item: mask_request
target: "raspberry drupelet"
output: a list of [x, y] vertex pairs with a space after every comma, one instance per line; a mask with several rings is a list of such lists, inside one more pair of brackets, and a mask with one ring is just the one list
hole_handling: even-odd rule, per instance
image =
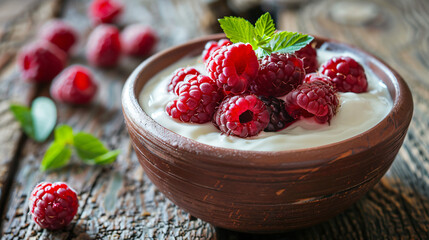
[[303, 61], [305, 71], [308, 75], [308, 73], [316, 72], [318, 68], [317, 52], [313, 47], [311, 44], [307, 44], [305, 47], [295, 52], [295, 54], [299, 59], [300, 57]]
[[256, 95], [250, 94], [244, 94], [242, 95], [229, 95], [221, 102], [214, 116], [214, 124], [219, 128], [221, 132], [228, 135], [232, 135], [243, 138], [249, 137], [257, 135], [267, 127], [270, 121], [270, 115], [263, 101], [260, 100]]
[[336, 88], [340, 92], [350, 92], [359, 93], [366, 92], [368, 87], [367, 79], [365, 73], [364, 68], [357, 62], [353, 58], [347, 57], [334, 57], [322, 65], [320, 71], [321, 73], [330, 77]]
[[291, 54], [272, 53], [271, 55], [266, 56], [259, 61], [259, 71], [256, 78], [250, 82], [249, 91], [257, 95], [270, 96], [278, 97], [285, 95], [302, 83], [305, 75], [305, 72], [302, 60]]
[[219, 49], [213, 52], [209, 57], [206, 63], [206, 69], [212, 79], [215, 80], [219, 88], [223, 88], [226, 94], [241, 94], [247, 91], [249, 81], [257, 76], [259, 65], [258, 60], [256, 55], [250, 44], [237, 43]]
[[35, 187], [30, 196], [29, 203], [30, 212], [34, 220], [40, 227], [51, 230], [56, 230], [64, 227], [68, 225], [77, 213], [79, 203], [76, 192], [65, 183], [59, 182], [54, 183], [42, 182]]
[[180, 68], [175, 71], [167, 87], [167, 91], [172, 92], [173, 92], [177, 95], [179, 95], [178, 88], [176, 88], [177, 85], [182, 82], [186, 82], [187, 79], [185, 78], [191, 78], [195, 75], [199, 75], [201, 74], [199, 71], [192, 67], [186, 67], [184, 68]]
[[263, 130], [266, 132], [274, 132], [279, 131], [285, 128], [291, 124], [295, 121], [288, 113], [285, 108], [285, 106], [284, 101], [275, 97], [271, 97], [262, 96], [258, 97], [264, 102], [270, 115], [270, 121], [267, 127]]
[[210, 55], [216, 50], [222, 47], [227, 46], [233, 44], [227, 39], [221, 39], [218, 41], [210, 41], [206, 43], [205, 48], [203, 51], [202, 56], [204, 62], [206, 62]]

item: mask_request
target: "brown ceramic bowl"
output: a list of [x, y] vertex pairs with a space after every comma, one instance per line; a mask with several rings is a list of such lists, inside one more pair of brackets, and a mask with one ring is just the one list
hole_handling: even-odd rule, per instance
[[[383, 176], [390, 166], [402, 144], [412, 116], [413, 106], [411, 93], [403, 79], [393, 70], [377, 58], [354, 47], [337, 43], [340, 47], [362, 56], [365, 62], [387, 86], [393, 101], [393, 107], [389, 114], [376, 126], [357, 136], [332, 144], [300, 150], [269, 152], [234, 150], [206, 145], [176, 134], [157, 123], [143, 111], [138, 102], [138, 95], [149, 79], [157, 73], [183, 57], [201, 54], [206, 41], [222, 39], [225, 35], [213, 35], [191, 41], [182, 45], [168, 49], [146, 60], [131, 75], [124, 86], [122, 100], [123, 111], [131, 140], [140, 162], [149, 178], [171, 201], [192, 215], [219, 227], [239, 231], [264, 233], [285, 231], [309, 226], [328, 219], [338, 214], [364, 195]], [[318, 47], [329, 39], [315, 38]]]

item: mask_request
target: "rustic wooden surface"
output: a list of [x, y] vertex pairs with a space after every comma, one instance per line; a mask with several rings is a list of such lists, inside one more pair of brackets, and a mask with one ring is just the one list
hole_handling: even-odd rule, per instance
[[[29, 104], [34, 97], [48, 94], [48, 86], [37, 87], [21, 81], [16, 64], [16, 52], [22, 44], [34, 38], [37, 28], [49, 18], [61, 17], [79, 29], [81, 36], [80, 45], [70, 63], [86, 63], [83, 53], [85, 39], [92, 27], [86, 17], [87, 0], [29, 0], [25, 1], [3, 0], [0, 4], [0, 211], [1, 217], [0, 228], [3, 239], [230, 239], [429, 239], [429, 139], [427, 134], [429, 123], [429, 48], [429, 2], [424, 0], [375, 0], [362, 7], [365, 11], [354, 11], [348, 14], [338, 5], [338, 1], [310, 1], [305, 5], [286, 8], [278, 7], [271, 11], [277, 14], [278, 28], [300, 31], [331, 38], [355, 45], [380, 57], [400, 73], [408, 83], [413, 93], [415, 107], [413, 120], [405, 142], [389, 172], [366, 196], [343, 213], [329, 221], [310, 228], [288, 233], [265, 236], [237, 233], [221, 229], [217, 229], [179, 209], [161, 194], [147, 178], [139, 164], [131, 147], [120, 107], [120, 97], [122, 85], [130, 72], [141, 60], [125, 58], [117, 69], [93, 69], [102, 85], [97, 100], [88, 107], [74, 107], [58, 104], [59, 123], [69, 123], [74, 129], [88, 131], [100, 137], [111, 148], [119, 148], [123, 151], [112, 166], [97, 167], [87, 166], [74, 159], [69, 166], [58, 171], [43, 173], [37, 169], [49, 143], [37, 144], [23, 135], [7, 108], [11, 102]], [[217, 4], [215, 11], [209, 11], [208, 1], [188, 0], [127, 0], [127, 14], [120, 22], [120, 26], [137, 21], [151, 24], [158, 29], [161, 39], [159, 50], [211, 32], [215, 17], [223, 11]], [[78, 191], [80, 205], [77, 216], [66, 229], [54, 232], [42, 230], [32, 222], [28, 213], [28, 197], [34, 185], [41, 181], [66, 181]]]

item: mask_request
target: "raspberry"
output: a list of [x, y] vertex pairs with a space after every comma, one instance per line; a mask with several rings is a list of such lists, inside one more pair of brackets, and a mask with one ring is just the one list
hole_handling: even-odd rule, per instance
[[304, 83], [297, 88], [286, 95], [285, 101], [286, 105], [286, 109], [291, 116], [295, 119], [302, 117], [314, 117], [317, 122], [322, 123], [330, 122], [333, 116], [336, 114], [339, 103], [338, 97], [336, 92], [333, 87], [329, 84], [323, 81], [315, 81], [308, 83]]
[[246, 91], [248, 86], [248, 82], [256, 76], [258, 72], [259, 65], [257, 57], [250, 44], [238, 43], [221, 48], [213, 52], [209, 57], [206, 63], [206, 69], [212, 79], [215, 80], [219, 88], [223, 88], [226, 94], [232, 93], [233, 94], [240, 94]]
[[34, 188], [29, 199], [29, 208], [34, 220], [40, 227], [51, 230], [54, 230], [62, 228], [68, 225], [76, 214], [78, 209], [78, 200], [76, 192], [65, 183], [59, 182], [54, 183], [42, 182]]
[[232, 42], [227, 39], [222, 39], [217, 42], [215, 41], [210, 41], [206, 43], [205, 48], [203, 51], [202, 56], [204, 62], [206, 62], [210, 55], [216, 50], [224, 46], [227, 46], [232, 44]]
[[88, 103], [92, 100], [94, 96], [97, 91], [97, 83], [94, 81], [90, 70], [83, 66], [79, 65], [72, 65], [59, 74], [54, 80], [52, 84], [50, 89], [51, 95], [55, 100], [62, 102], [73, 104], [84, 104]]
[[166, 107], [166, 110], [169, 115], [184, 122], [199, 123], [203, 123], [211, 121], [212, 117], [219, 102], [222, 98], [223, 94], [212, 79], [203, 75], [192, 75], [192, 78], [187, 81], [182, 83], [178, 89], [179, 99], [169, 102]]
[[311, 45], [310, 43], [303, 48], [295, 52], [295, 55], [303, 60], [305, 72], [308, 73], [316, 72], [318, 68], [317, 52], [316, 51]]
[[228, 135], [234, 135], [243, 138], [254, 136], [258, 134], [267, 127], [270, 121], [270, 115], [263, 101], [260, 100], [256, 95], [250, 94], [246, 94], [242, 95], [229, 95], [220, 103], [219, 107], [214, 116], [214, 123], [220, 130], [222, 132]]
[[112, 23], [122, 14], [123, 8], [123, 4], [115, 0], [93, 0], [91, 3], [89, 10], [89, 14], [91, 19], [95, 24], [102, 23]]
[[104, 67], [115, 66], [118, 62], [120, 58], [121, 52], [121, 46], [119, 36], [119, 31], [115, 26], [103, 24], [96, 27], [89, 36], [87, 45], [86, 54], [88, 61], [92, 64], [96, 66]]
[[175, 71], [171, 80], [167, 87], [167, 90], [170, 92], [175, 91], [173, 92], [177, 95], [179, 95], [178, 88], [176, 88], [177, 85], [182, 82], [187, 82], [186, 79], [187, 78], [193, 78], [195, 74], [196, 75], [200, 75], [200, 72], [194, 68], [192, 67], [187, 67], [185, 68], [180, 68]]
[[41, 40], [36, 42], [31, 43], [23, 47], [20, 51], [18, 57], [18, 63], [23, 78], [30, 82], [40, 83], [45, 82], [49, 82], [63, 69], [66, 64], [67, 57], [66, 53], [53, 44], [47, 41]]
[[270, 115], [270, 121], [267, 127], [263, 130], [266, 132], [275, 132], [281, 130], [285, 128], [294, 122], [295, 118], [294, 120], [286, 111], [284, 101], [275, 97], [271, 97], [261, 96], [259, 98], [262, 100], [267, 107], [267, 109]]
[[59, 19], [54, 19], [56, 20], [51, 20], [44, 24], [41, 29], [39, 33], [40, 38], [48, 41], [54, 44], [61, 49], [67, 53], [73, 46], [77, 42], [78, 36], [75, 30], [72, 26], [65, 22]]
[[121, 39], [124, 53], [135, 56], [143, 57], [149, 54], [154, 48], [158, 40], [157, 36], [153, 29], [148, 26], [143, 25], [139, 24], [134, 24], [126, 27], [121, 34]]
[[360, 64], [353, 59], [349, 57], [335, 57], [325, 62], [321, 67], [321, 73], [330, 77], [332, 80], [337, 90], [341, 92], [353, 92], [357, 93], [366, 92], [368, 85], [367, 80], [364, 69]]
[[333, 83], [331, 78], [325, 75], [318, 73], [309, 73], [308, 75], [307, 73], [304, 79], [304, 82], [309, 83], [315, 81], [323, 81], [335, 87]]
[[272, 53], [271, 55], [265, 57], [259, 62], [260, 68], [256, 78], [250, 82], [250, 86], [249, 88], [251, 92], [258, 95], [279, 97], [288, 93], [302, 83], [305, 73], [302, 60], [291, 54]]

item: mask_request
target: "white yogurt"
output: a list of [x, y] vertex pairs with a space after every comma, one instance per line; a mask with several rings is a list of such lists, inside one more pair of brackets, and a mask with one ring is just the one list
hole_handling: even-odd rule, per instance
[[360, 61], [358, 56], [345, 52], [322, 50], [323, 46], [318, 52], [318, 61], [322, 63], [335, 56], [348, 56], [352, 57], [364, 66], [368, 81], [368, 93], [339, 93], [340, 106], [337, 113], [332, 119], [330, 124], [318, 124], [311, 118], [304, 119], [297, 121], [287, 128], [278, 132], [262, 132], [256, 136], [248, 138], [241, 138], [222, 134], [212, 123], [200, 124], [183, 123], [172, 118], [165, 112], [165, 106], [171, 100], [178, 97], [172, 93], [167, 92], [167, 86], [175, 69], [182, 67], [193, 66], [201, 72], [205, 72], [204, 66], [200, 57], [180, 61], [159, 73], [150, 80], [142, 91], [139, 100], [144, 111], [158, 123], [176, 133], [199, 142], [213, 146], [243, 150], [274, 151], [309, 148], [336, 142], [355, 136], [373, 127], [383, 119], [392, 108], [392, 101], [385, 84], [378, 80], [374, 73]]

